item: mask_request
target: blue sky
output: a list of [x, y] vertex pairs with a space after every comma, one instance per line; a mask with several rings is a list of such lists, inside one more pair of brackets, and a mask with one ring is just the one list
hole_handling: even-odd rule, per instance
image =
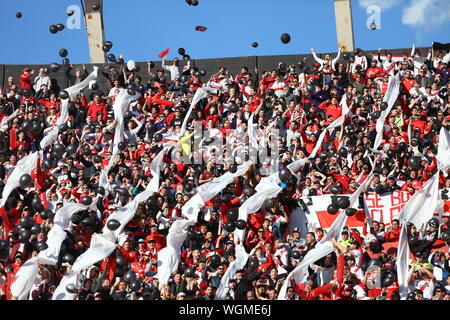
[[[314, 47], [317, 52], [333, 52], [337, 49], [333, 0], [199, 0], [200, 4], [196, 7], [189, 7], [184, 0], [130, 0], [126, 1], [104, 0], [105, 39], [113, 42], [111, 53], [124, 55], [125, 60], [132, 59], [137, 61], [158, 60], [157, 54], [166, 48], [170, 49], [168, 58], [175, 58], [179, 47], [183, 47], [192, 58], [199, 59], [241, 56], [309, 53], [309, 48]], [[81, 30], [64, 30], [55, 35], [51, 34], [48, 29], [51, 24], [66, 23], [66, 8], [70, 5], [80, 5], [79, 0], [31, 0], [9, 1], [1, 0], [0, 5], [0, 26], [3, 44], [0, 53], [0, 64], [30, 64], [60, 62], [59, 49], [66, 48], [69, 52], [68, 57], [72, 63], [89, 63], [86, 29], [83, 24]], [[395, 0], [352, 0], [355, 46], [366, 49], [410, 47], [415, 41], [416, 46], [429, 46], [432, 41], [450, 42], [450, 11], [449, 0], [419, 0]], [[449, 10], [432, 25], [424, 27], [423, 22], [430, 18], [422, 15], [413, 7], [433, 2], [442, 2], [445, 8], [433, 8], [438, 12]], [[366, 26], [367, 15], [365, 6], [381, 2], [383, 9], [381, 16], [381, 30], [370, 31]], [[280, 35], [285, 32], [291, 34], [291, 43], [281, 44]], [[209, 28], [205, 33], [193, 30], [198, 24]], [[14, 14], [19, 11], [24, 15], [18, 20]], [[260, 43], [258, 49], [251, 46], [253, 41]]]

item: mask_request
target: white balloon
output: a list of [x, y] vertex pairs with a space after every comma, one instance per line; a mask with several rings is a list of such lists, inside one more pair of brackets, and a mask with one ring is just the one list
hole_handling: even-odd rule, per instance
[[135, 69], [135, 61], [131, 60], [130, 59], [127, 63], [127, 67], [129, 71], [130, 70], [131, 71]]

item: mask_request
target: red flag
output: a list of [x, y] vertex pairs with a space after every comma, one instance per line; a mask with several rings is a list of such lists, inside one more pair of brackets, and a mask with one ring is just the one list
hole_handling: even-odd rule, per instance
[[207, 28], [203, 26], [196, 26], [195, 29], [196, 31], [200, 31], [203, 32], [207, 30]]
[[3, 221], [3, 225], [5, 229], [5, 230], [8, 234], [12, 229], [12, 228], [10, 224], [9, 218], [6, 212], [4, 207], [0, 207], [0, 217], [1, 217]]
[[158, 54], [159, 58], [162, 58], [168, 54], [169, 50], [169, 48], [166, 49]]
[[14, 150], [16, 146], [16, 129], [14, 126], [11, 128], [10, 135], [10, 149]]

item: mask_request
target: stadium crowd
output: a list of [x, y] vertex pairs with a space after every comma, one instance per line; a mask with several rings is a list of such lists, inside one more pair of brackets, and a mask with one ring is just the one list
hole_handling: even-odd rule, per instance
[[[180, 130], [196, 90], [206, 86], [218, 89], [216, 94], [210, 93], [198, 103], [187, 121], [187, 135], [192, 135], [193, 122], [198, 121], [211, 137], [225, 138], [226, 129], [247, 132], [247, 123], [253, 113], [258, 132], [273, 127], [280, 131], [276, 141], [280, 157], [275, 161], [254, 163], [243, 176], [238, 177], [200, 211], [198, 221], [189, 231], [182, 248], [178, 270], [167, 285], [160, 286], [158, 278], [158, 252], [166, 246], [166, 237], [173, 222], [182, 218], [181, 209], [195, 192], [195, 188], [225, 173], [231, 165], [215, 154], [188, 148], [189, 157], [205, 156], [202, 164], [185, 163], [168, 154], [164, 159], [158, 192], [139, 205], [134, 217], [119, 236], [116, 250], [107, 258], [84, 271], [75, 298], [79, 300], [212, 300], [229, 264], [236, 258], [233, 231], [236, 227], [236, 209], [255, 192], [254, 188], [263, 176], [262, 167], [274, 172], [311, 153], [321, 132], [342, 114], [341, 100], [344, 96], [350, 109], [344, 125], [327, 134], [316, 156], [294, 174], [275, 199], [268, 199], [259, 211], [249, 214], [245, 239], [241, 239], [250, 257], [246, 266], [229, 281], [225, 300], [276, 300], [287, 275], [327, 232], [319, 226], [310, 226], [307, 235], [290, 226], [290, 214], [299, 206], [307, 211], [308, 197], [326, 194], [352, 194], [373, 169], [376, 173], [367, 190], [381, 194], [399, 190], [414, 194], [436, 171], [437, 140], [441, 127], [450, 130], [450, 76], [449, 53], [437, 49], [421, 52], [414, 49], [396, 61], [388, 54], [372, 59], [361, 50], [321, 58], [311, 49], [313, 56], [287, 67], [282, 61], [272, 70], [250, 70], [244, 66], [239, 74], [230, 74], [225, 66], [210, 76], [190, 63], [188, 56], [169, 63], [164, 57], [162, 69], [154, 70], [154, 63], [148, 62], [148, 70], [129, 71], [124, 64], [111, 64], [102, 69], [100, 77], [107, 77], [107, 89], [94, 84], [70, 101], [68, 121], [59, 128], [58, 142], [44, 149], [45, 160], [38, 164], [30, 187], [14, 189], [1, 210], [0, 243], [0, 295], [2, 299], [16, 299], [10, 289], [17, 272], [26, 261], [46, 248], [45, 240], [52, 227], [54, 214], [69, 202], [80, 202], [86, 196], [94, 198], [105, 191], [99, 189], [100, 171], [108, 165], [116, 124], [112, 107], [121, 88], [132, 89], [142, 95], [125, 114], [125, 146], [108, 173], [113, 192], [98, 202], [96, 210], [85, 210], [73, 215], [56, 266], [39, 262], [38, 275], [29, 296], [29, 300], [49, 300], [62, 279], [77, 258], [89, 248], [92, 235], [101, 231], [108, 216], [143, 191], [151, 179], [149, 165], [162, 148]], [[309, 266], [308, 275], [300, 284], [291, 280], [287, 289], [287, 300], [315, 300], [400, 299], [396, 270], [396, 254], [388, 253], [382, 245], [398, 241], [401, 228], [398, 219], [386, 224], [367, 221], [363, 231], [345, 227], [339, 239], [333, 239], [335, 251]], [[0, 92], [0, 192], [21, 158], [40, 149], [40, 141], [54, 127], [61, 112], [61, 101], [50, 73], [44, 67], [37, 72], [26, 67], [18, 80], [10, 76]], [[408, 300], [450, 300], [450, 239], [448, 214], [433, 219], [424, 226], [408, 225], [408, 243], [414, 257], [410, 262]], [[383, 141], [377, 153], [371, 150], [376, 134], [375, 123], [386, 106], [383, 102], [390, 76], [398, 74], [401, 81], [400, 94], [384, 125]], [[66, 74], [70, 86], [79, 83], [92, 71], [85, 66], [79, 69], [68, 68]], [[450, 178], [447, 173], [440, 174], [439, 185], [443, 200], [448, 200]], [[141, 74], [147, 71], [151, 80], [143, 84]], [[17, 115], [7, 119], [17, 109]]]

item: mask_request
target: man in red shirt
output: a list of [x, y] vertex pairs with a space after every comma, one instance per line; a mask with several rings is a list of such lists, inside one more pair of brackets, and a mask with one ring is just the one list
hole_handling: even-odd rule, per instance
[[371, 63], [371, 67], [367, 69], [366, 74], [366, 78], [369, 79], [373, 79], [378, 77], [382, 77], [384, 73], [382, 68], [381, 67], [377, 67], [377, 62], [376, 60], [372, 60]]
[[20, 76], [20, 84], [22, 89], [31, 89], [32, 87], [32, 82], [31, 77], [33, 76], [34, 72], [34, 71], [29, 68], [24, 68], [23, 72]]
[[334, 121], [339, 118], [342, 114], [342, 108], [339, 104], [337, 99], [332, 97], [331, 101], [331, 103], [329, 99], [321, 103], [318, 107], [319, 109], [324, 110], [326, 114], [326, 118], [327, 118], [332, 115]]
[[107, 115], [107, 109], [105, 103], [101, 101], [100, 96], [101, 95], [96, 94], [93, 101], [92, 101], [88, 104], [88, 108], [87, 115], [92, 117], [92, 121], [106, 121]]

